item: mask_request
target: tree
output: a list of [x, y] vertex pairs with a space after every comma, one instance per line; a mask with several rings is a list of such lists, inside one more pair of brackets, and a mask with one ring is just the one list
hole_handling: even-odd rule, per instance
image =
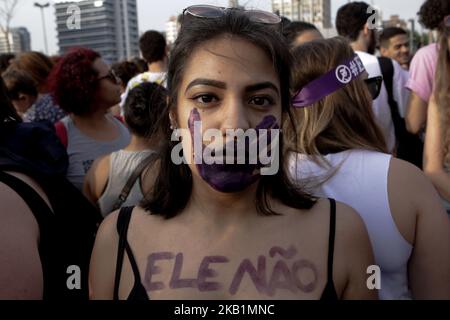
[[6, 40], [7, 50], [9, 54], [11, 51], [11, 46], [9, 38], [10, 28], [10, 24], [12, 19], [14, 15], [14, 11], [17, 5], [18, 1], [19, 0], [0, 0], [0, 30], [4, 35]]

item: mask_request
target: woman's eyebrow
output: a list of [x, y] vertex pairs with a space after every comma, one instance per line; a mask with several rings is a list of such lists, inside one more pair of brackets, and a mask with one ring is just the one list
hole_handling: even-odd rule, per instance
[[279, 96], [279, 91], [276, 85], [269, 81], [265, 82], [263, 82], [250, 85], [245, 87], [245, 92], [249, 92], [256, 91], [264, 89], [270, 89], [274, 90]]
[[226, 87], [227, 87], [225, 82], [223, 82], [215, 80], [203, 78], [198, 78], [189, 83], [189, 84], [187, 87], [185, 92], [186, 92], [191, 88], [198, 85], [203, 85], [216, 87], [222, 89], [226, 89]]

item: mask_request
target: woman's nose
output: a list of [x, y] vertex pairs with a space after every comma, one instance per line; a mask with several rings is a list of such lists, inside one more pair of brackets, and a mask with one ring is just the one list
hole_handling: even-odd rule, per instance
[[227, 130], [234, 129], [241, 129], [246, 130], [251, 127], [248, 115], [248, 110], [242, 100], [235, 97], [229, 99], [226, 103], [224, 110], [223, 118], [221, 126], [221, 129], [225, 135]]

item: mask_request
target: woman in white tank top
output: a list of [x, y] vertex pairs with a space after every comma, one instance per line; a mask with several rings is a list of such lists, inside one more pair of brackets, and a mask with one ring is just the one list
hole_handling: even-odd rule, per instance
[[[97, 159], [87, 174], [84, 183], [83, 192], [87, 198], [99, 208], [104, 217], [114, 210], [114, 206], [129, 178], [142, 162], [158, 149], [160, 129], [169, 129], [169, 118], [166, 124], [156, 124], [166, 103], [166, 89], [155, 83], [147, 82], [139, 85], [130, 91], [124, 106], [125, 122], [132, 135], [131, 142], [126, 148]], [[147, 175], [151, 173], [147, 167], [133, 185], [126, 199], [120, 206], [127, 206], [138, 205], [152, 184], [153, 179]], [[145, 179], [140, 179], [145, 175]]]
[[[284, 132], [290, 139], [292, 152], [289, 162], [291, 178], [305, 186], [315, 195], [334, 198], [351, 206], [359, 212], [368, 230], [375, 256], [375, 261], [381, 272], [381, 279], [372, 283], [378, 290], [380, 299], [450, 299], [450, 222], [432, 185], [419, 169], [386, 153], [383, 135], [375, 123], [371, 109], [370, 93], [376, 97], [377, 79], [364, 79], [367, 75], [351, 48], [342, 37], [312, 42], [294, 49], [295, 62], [292, 69], [295, 115], [297, 132], [286, 122]], [[312, 184], [307, 181], [317, 181], [317, 176], [321, 182]]]

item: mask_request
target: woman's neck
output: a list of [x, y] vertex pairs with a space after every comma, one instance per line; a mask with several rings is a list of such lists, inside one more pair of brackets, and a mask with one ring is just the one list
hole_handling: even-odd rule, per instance
[[129, 145], [124, 149], [127, 151], [139, 151], [150, 150], [154, 150], [158, 147], [158, 143], [152, 139], [145, 138], [137, 136], [133, 134], [131, 137], [131, 141]]
[[107, 117], [107, 113], [103, 110], [100, 110], [93, 113], [88, 114], [84, 115], [77, 115], [71, 114], [71, 117], [75, 125], [81, 132], [95, 140], [104, 141], [112, 141], [116, 139], [119, 135], [119, 131], [117, 126], [111, 119]]
[[257, 213], [255, 204], [257, 185], [256, 182], [243, 191], [234, 193], [222, 193], [215, 190], [211, 187], [203, 180], [197, 176], [193, 176], [193, 183], [191, 197], [189, 202], [185, 210], [192, 218], [200, 218], [208, 223], [212, 228], [221, 229], [236, 225], [241, 225], [251, 220]]
[[165, 61], [158, 61], [148, 64], [149, 73], [150, 72], [157, 73], [166, 72], [166, 65]]

